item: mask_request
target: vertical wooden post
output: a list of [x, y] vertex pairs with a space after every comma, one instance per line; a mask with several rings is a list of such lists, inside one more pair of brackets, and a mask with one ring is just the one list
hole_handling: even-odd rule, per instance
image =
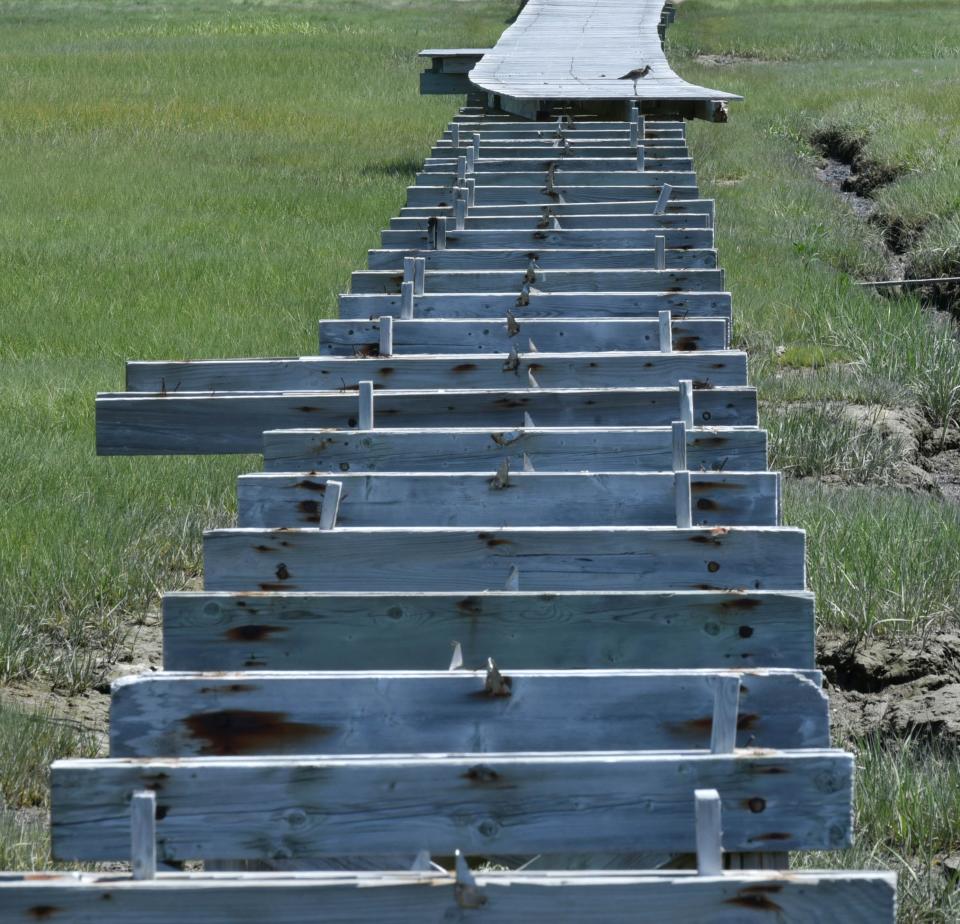
[[672, 352], [672, 327], [671, 314], [669, 310], [662, 310], [658, 314], [659, 351], [666, 353]]
[[692, 380], [680, 380], [678, 384], [679, 388], [680, 414], [681, 419], [689, 430], [694, 427], [694, 407], [693, 384]]
[[714, 679], [714, 705], [710, 748], [712, 754], [731, 754], [736, 746], [740, 684], [740, 675], [721, 675]]
[[691, 476], [688, 470], [674, 472], [676, 527], [682, 529], [692, 527], [691, 486]]
[[415, 261], [413, 282], [414, 284], [414, 295], [418, 296], [424, 294], [425, 290], [425, 281], [426, 259], [423, 257], [416, 257]]
[[672, 191], [672, 185], [664, 183], [659, 194], [654, 210], [654, 215], [660, 215], [665, 213]]
[[466, 185], [468, 193], [467, 201], [468, 207], [473, 207], [476, 203], [475, 199], [476, 183], [476, 179], [471, 177], [466, 179]]
[[413, 282], [415, 277], [416, 257], [412, 256], [405, 256], [403, 259], [403, 282]]
[[406, 281], [401, 284], [401, 308], [400, 317], [403, 319], [412, 319], [414, 315], [414, 281]]
[[655, 249], [655, 270], [662, 271], [666, 269], [665, 249], [665, 236], [660, 235], [656, 235], [654, 239]]
[[360, 381], [359, 385], [358, 428], [363, 430], [374, 429], [374, 404], [373, 381]]
[[[459, 149], [460, 143], [460, 138], [459, 123], [453, 121], [450, 126], [451, 136], [451, 142], [454, 149]], [[456, 157], [456, 150], [455, 155]]]
[[446, 250], [447, 219], [444, 215], [436, 218], [436, 233], [435, 250]]
[[533, 428], [536, 426], [531, 415], [527, 412], [524, 412], [524, 420], [523, 424], [524, 428]]
[[342, 482], [336, 481], [327, 481], [321, 507], [319, 523], [319, 530], [330, 530], [336, 526], [342, 493]]
[[393, 355], [393, 316], [389, 315], [382, 315], [379, 320], [379, 345], [378, 352], [380, 356], [387, 357]]
[[687, 460], [687, 450], [686, 427], [683, 421], [674, 421], [672, 424], [672, 468], [674, 472], [684, 471], [688, 469]]
[[467, 171], [467, 156], [457, 156], [457, 169], [456, 174], [458, 181], [462, 181], [465, 179]]
[[637, 170], [640, 172], [644, 172], [646, 168], [645, 165], [645, 148], [643, 144], [637, 144], [637, 155], [636, 159], [637, 163]]
[[472, 144], [474, 167], [476, 167], [476, 163], [480, 158], [480, 152], [481, 138], [479, 133], [475, 133], [473, 136]]
[[642, 142], [645, 138], [646, 133], [645, 124], [645, 117], [641, 114], [638, 113], [637, 123], [638, 125], [638, 140]]
[[505, 589], [509, 591], [520, 591], [520, 573], [519, 568], [515, 565], [511, 565], [505, 584]]
[[714, 789], [708, 790], [695, 790], [695, 801], [697, 869], [699, 876], [716, 876], [721, 874], [723, 869], [721, 815], [721, 804], [718, 791]]
[[464, 230], [466, 217], [467, 205], [465, 198], [459, 197], [454, 201], [455, 225], [456, 231]]
[[131, 862], [133, 878], [138, 880], [155, 879], [157, 862], [156, 851], [156, 794], [152, 791], [141, 791], [133, 794], [131, 798]]

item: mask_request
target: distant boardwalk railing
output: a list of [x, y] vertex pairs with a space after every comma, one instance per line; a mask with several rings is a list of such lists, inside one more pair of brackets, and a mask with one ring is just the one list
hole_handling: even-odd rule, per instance
[[109, 759], [56, 761], [52, 769], [52, 850], [57, 861], [132, 862], [126, 872], [0, 875], [0, 920], [77, 922], [448, 921], [478, 920], [563, 922], [894, 921], [895, 881], [891, 873], [789, 871], [789, 851], [845, 849], [852, 841], [853, 756], [831, 747], [827, 703], [814, 662], [814, 600], [806, 585], [804, 532], [782, 525], [780, 475], [770, 471], [745, 353], [730, 348], [731, 301], [714, 247], [714, 202], [702, 198], [685, 141], [683, 117], [720, 118], [728, 94], [687, 85], [665, 65], [658, 34], [670, 15], [655, 0], [531, 0], [493, 51], [430, 49], [426, 91], [470, 93], [409, 190], [407, 202], [340, 301], [340, 319], [321, 321], [315, 357], [128, 363], [126, 392], [97, 397], [97, 447], [102, 454], [263, 452], [264, 470], [238, 479], [238, 526], [205, 534], [203, 590], [164, 596], [164, 670], [113, 685]]

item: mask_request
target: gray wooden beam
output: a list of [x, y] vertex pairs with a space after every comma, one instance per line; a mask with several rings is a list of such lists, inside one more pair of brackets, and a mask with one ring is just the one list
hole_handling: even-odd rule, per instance
[[368, 250], [368, 269], [373, 270], [397, 270], [410, 255], [421, 255], [431, 273], [447, 271], [493, 271], [526, 270], [532, 260], [536, 263], [538, 277], [543, 270], [544, 279], [549, 271], [604, 270], [616, 269], [635, 270], [639, 269], [672, 270], [716, 269], [717, 263], [717, 251], [710, 249], [672, 249], [664, 252], [664, 265], [658, 266], [654, 246], [643, 248], [604, 248], [584, 247], [573, 249], [553, 248], [501, 249], [484, 249], [450, 248], [450, 239], [455, 232], [448, 231], [446, 248], [442, 250], [394, 249]]
[[[459, 250], [494, 250], [504, 257], [513, 250], [538, 253], [538, 264], [547, 257], [545, 248], [567, 248], [561, 252], [570, 253], [570, 266], [574, 267], [579, 251], [571, 252], [571, 248], [621, 249], [628, 248], [653, 248], [656, 236], [663, 236], [669, 249], [713, 248], [713, 229], [659, 228], [622, 229], [611, 225], [609, 216], [602, 216], [607, 223], [603, 228], [569, 229], [533, 229], [529, 230], [499, 229], [481, 230], [471, 229], [449, 232], [447, 236], [447, 250], [453, 253]], [[429, 248], [429, 232], [414, 230], [386, 230], [381, 233], [382, 248], [413, 250]]]

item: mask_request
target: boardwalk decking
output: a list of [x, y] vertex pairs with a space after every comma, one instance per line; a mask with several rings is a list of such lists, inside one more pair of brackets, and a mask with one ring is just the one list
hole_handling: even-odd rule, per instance
[[[238, 526], [205, 534], [203, 590], [165, 595], [163, 672], [121, 680], [113, 687], [110, 758], [56, 761], [52, 771], [52, 850], [58, 861], [132, 861], [132, 874], [0, 874], [0, 920], [114, 924], [352, 921], [684, 922], [761, 920], [893, 924], [895, 881], [889, 873], [787, 872], [789, 850], [840, 850], [852, 842], [853, 757], [830, 746], [827, 706], [813, 658], [814, 600], [806, 585], [804, 532], [782, 524], [779, 476], [770, 470], [745, 354], [730, 348], [731, 299], [714, 249], [712, 201], [701, 198], [680, 119], [688, 102], [716, 104], [732, 95], [684, 84], [667, 67], [658, 43], [662, 2], [531, 0], [493, 52], [433, 50], [435, 87], [448, 75], [492, 93], [472, 96], [442, 134], [400, 213], [340, 300], [340, 319], [321, 321], [316, 357], [129, 363], [126, 392], [97, 397], [97, 450], [106, 454], [263, 452], [264, 469], [239, 478]], [[678, 107], [671, 117], [645, 118], [635, 106], [611, 116], [609, 100]], [[533, 98], [541, 119], [524, 121], [506, 103]], [[506, 870], [474, 874], [467, 858], [496, 859]], [[652, 71], [628, 79], [616, 73], [648, 63]], [[601, 103], [597, 113], [569, 110], [576, 101]], [[206, 871], [183, 872], [182, 863], [199, 859]]]

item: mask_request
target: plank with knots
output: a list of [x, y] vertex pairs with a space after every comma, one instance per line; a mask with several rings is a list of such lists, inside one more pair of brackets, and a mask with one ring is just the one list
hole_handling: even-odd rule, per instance
[[[431, 250], [431, 236], [427, 230], [386, 230], [381, 233], [382, 249], [427, 250], [434, 259], [441, 254], [463, 250], [492, 250], [506, 260], [513, 251], [522, 250], [527, 254], [536, 253], [538, 263], [550, 250], [569, 254], [569, 267], [574, 267], [582, 249], [647, 250], [654, 247], [657, 237], [663, 237], [666, 250], [710, 250], [714, 242], [712, 229], [664, 228], [621, 229], [608, 224], [602, 228], [572, 229], [563, 228], [521, 229], [448, 230], [446, 237], [446, 249], [442, 251]], [[427, 253], [415, 255], [427, 257]]]
[[[660, 194], [660, 186], [627, 185], [615, 182], [607, 185], [579, 185], [569, 178], [552, 186], [546, 186], [544, 175], [539, 182], [504, 185], [477, 185], [475, 194], [477, 206], [504, 206], [535, 205], [540, 206], [562, 203], [586, 204], [649, 201], [652, 209]], [[417, 185], [407, 187], [406, 205], [434, 208], [453, 205], [453, 184]], [[697, 185], [692, 184], [672, 186], [670, 200], [701, 200]]]
[[[528, 214], [490, 215], [475, 216], [471, 209], [465, 217], [464, 226], [466, 231], [498, 232], [511, 231], [531, 233], [555, 228], [566, 232], [591, 230], [601, 234], [617, 230], [639, 233], [648, 232], [651, 241], [659, 234], [673, 241], [675, 246], [692, 245], [713, 246], [712, 220], [709, 213], [666, 213], [658, 215], [626, 212], [612, 213], [557, 215], [548, 210]], [[433, 213], [421, 216], [409, 215], [390, 219], [388, 232], [406, 232], [407, 237], [382, 238], [385, 241], [407, 241], [415, 244], [428, 239], [424, 233], [430, 229]], [[455, 246], [463, 231], [452, 230], [447, 235], [448, 246]]]
[[[110, 756], [138, 758], [302, 754], [357, 754], [542, 751], [710, 750], [717, 680], [729, 676], [712, 671], [514, 671], [500, 662], [496, 676], [483, 671], [313, 672], [155, 673], [123, 678], [111, 685]], [[830, 747], [827, 699], [818, 684], [819, 678], [786, 671], [766, 670], [736, 674], [739, 684], [737, 745], [784, 749]]]
[[204, 589], [234, 591], [317, 591], [346, 592], [360, 587], [369, 591], [449, 591], [472, 592], [505, 588], [509, 580], [524, 589], [548, 592], [560, 590], [805, 590], [804, 531], [785, 527], [737, 527], [691, 528], [630, 526], [576, 527], [503, 527], [476, 529], [461, 527], [349, 527], [329, 529], [223, 529], [207, 531], [204, 536]]
[[450, 663], [453, 643], [459, 642], [465, 667], [483, 668], [489, 656], [504, 665], [541, 669], [614, 668], [716, 668], [786, 667], [809, 670], [814, 666], [813, 594], [805, 591], [692, 591], [566, 591], [550, 593], [491, 591], [469, 594], [442, 592], [346, 592], [342, 593], [178, 592], [163, 595], [163, 663], [166, 670], [352, 670], [445, 669]]
[[[701, 215], [706, 214], [711, 218], [708, 224], [712, 225], [716, 202], [710, 199], [686, 198], [671, 196], [662, 213], [655, 213], [657, 198], [642, 190], [633, 199], [618, 201], [601, 201], [593, 199], [577, 202], [524, 202], [484, 205], [478, 203], [470, 207], [468, 216], [479, 218], [495, 218], [507, 216], [556, 216], [560, 219], [585, 215], [644, 215], [652, 218], [659, 217]], [[428, 218], [432, 215], [453, 215], [453, 203], [448, 203], [443, 206], [422, 206], [408, 205], [400, 209], [399, 218], [412, 217]]]
[[[488, 194], [499, 188], [530, 187], [542, 186], [577, 187], [587, 190], [598, 188], [617, 187], [621, 188], [659, 190], [665, 183], [676, 189], [697, 190], [696, 174], [691, 170], [658, 170], [642, 171], [635, 168], [631, 171], [621, 170], [577, 170], [573, 160], [568, 168], [562, 161], [556, 170], [527, 170], [475, 172], [470, 176], [476, 180], [476, 196], [479, 201], [488, 201]], [[420, 172], [415, 175], [413, 187], [444, 188], [450, 189], [460, 185], [455, 168], [447, 171]]]
[[720, 756], [695, 752], [608, 752], [594, 753], [374, 755], [327, 757], [226, 757], [58, 760], [51, 768], [51, 840], [54, 859], [75, 861], [124, 860], [130, 852], [129, 800], [132, 793], [148, 788], [156, 793], [158, 859], [168, 862], [204, 858], [279, 860], [392, 854], [425, 849], [440, 855], [525, 855], [566, 852], [573, 843], [581, 852], [630, 853], [647, 850], [690, 852], [695, 848], [694, 789], [716, 789], [723, 799], [723, 843], [728, 852], [844, 848], [851, 842], [853, 755], [830, 749], [804, 750], [741, 750]]
[[[657, 270], [657, 255], [652, 242], [648, 247], [599, 248], [588, 246], [573, 248], [541, 246], [526, 248], [478, 249], [459, 247], [441, 250], [412, 247], [369, 250], [367, 263], [370, 270], [402, 270], [406, 257], [418, 257], [424, 260], [429, 272], [458, 271], [490, 271], [525, 270], [535, 266], [538, 277], [552, 271], [638, 269]], [[668, 270], [716, 269], [717, 251], [707, 248], [664, 248], [663, 267]]]

